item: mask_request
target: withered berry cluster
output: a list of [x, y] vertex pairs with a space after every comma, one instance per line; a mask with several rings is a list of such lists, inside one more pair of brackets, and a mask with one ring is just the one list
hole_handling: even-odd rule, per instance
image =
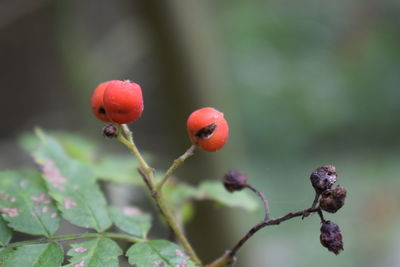
[[[312, 173], [310, 177], [311, 182], [316, 192], [316, 196], [312, 206], [315, 206], [319, 199], [319, 208], [324, 211], [331, 213], [336, 213], [344, 204], [347, 193], [347, 191], [343, 186], [338, 185], [332, 189], [332, 185], [336, 182], [337, 178], [336, 168], [330, 164], [316, 169]], [[329, 250], [337, 255], [343, 248], [342, 234], [338, 225], [333, 222], [324, 220], [322, 216], [322, 210], [321, 213], [322, 226], [320, 230], [321, 233], [320, 238], [321, 244]]]
[[336, 167], [330, 165], [325, 165], [314, 170], [310, 176], [311, 183], [315, 191], [315, 198], [310, 208], [300, 211], [290, 213], [284, 216], [273, 219], [270, 217], [268, 200], [263, 194], [248, 183], [248, 177], [238, 171], [230, 171], [223, 176], [223, 183], [226, 189], [230, 192], [239, 191], [245, 188], [249, 189], [258, 195], [264, 203], [265, 212], [265, 216], [263, 220], [251, 228], [248, 232], [232, 249], [227, 252], [225, 256], [234, 261], [236, 253], [245, 242], [255, 233], [266, 226], [273, 225], [277, 225], [285, 221], [296, 217], [300, 217], [304, 218], [308, 216], [312, 213], [317, 213], [320, 217], [322, 225], [320, 229], [320, 238], [321, 244], [329, 250], [337, 255], [343, 250], [343, 246], [342, 235], [339, 226], [333, 222], [324, 219], [323, 212], [336, 213], [344, 204], [347, 192], [345, 188], [341, 186], [332, 187], [337, 179]]

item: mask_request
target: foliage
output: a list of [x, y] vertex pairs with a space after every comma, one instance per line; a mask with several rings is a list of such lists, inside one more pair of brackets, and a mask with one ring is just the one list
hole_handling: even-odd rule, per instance
[[119, 266], [118, 261], [118, 256], [122, 255], [122, 251], [119, 247], [113, 240], [106, 238], [96, 238], [85, 242], [72, 244], [71, 246], [72, 248], [68, 251], [67, 255], [71, 256], [69, 267], [78, 266], [84, 266], [93, 267], [104, 266], [115, 267]]
[[138, 266], [149, 266], [153, 265], [158, 266], [184, 266], [191, 267], [196, 266], [183, 251], [180, 247], [175, 244], [165, 240], [153, 240], [145, 243], [139, 243], [134, 245], [127, 251], [127, 255], [129, 259], [129, 264], [135, 264]]
[[[132, 186], [139, 186], [139, 175], [134, 173], [138, 165], [129, 155], [108, 155], [99, 158], [93, 143], [78, 136], [63, 134], [48, 134], [41, 130], [36, 130], [35, 134], [25, 134], [21, 139], [21, 144], [33, 157], [38, 169], [8, 170], [0, 171], [0, 246], [0, 262], [3, 266], [50, 267], [60, 266], [64, 260], [64, 252], [60, 242], [67, 240], [89, 239], [83, 242], [73, 242], [67, 253], [69, 264], [64, 266], [119, 266], [118, 257], [124, 253], [114, 239], [123, 240], [134, 244], [125, 252], [130, 264], [137, 266], [148, 266], [159, 263], [165, 266], [195, 266], [179, 245], [166, 240], [148, 240], [152, 217], [137, 207], [127, 207], [109, 206], [103, 193], [100, 189], [98, 182], [103, 181]], [[224, 191], [219, 183], [207, 181], [198, 186], [169, 184], [165, 191], [168, 204], [178, 213], [184, 212], [186, 206], [196, 200], [212, 200], [224, 205], [252, 210], [257, 208], [254, 198], [243, 192], [234, 197]], [[60, 225], [60, 217], [77, 226], [94, 230], [94, 233], [59, 236], [55, 235]], [[10, 243], [13, 230], [32, 235], [43, 236], [41, 239]], [[106, 232], [113, 224], [125, 234]]]
[[53, 243], [49, 243], [45, 244], [40, 244], [28, 245], [19, 247], [8, 256], [6, 261], [3, 263], [5, 267], [26, 266], [32, 267], [53, 266], [60, 266], [63, 260], [64, 253], [60, 245]]

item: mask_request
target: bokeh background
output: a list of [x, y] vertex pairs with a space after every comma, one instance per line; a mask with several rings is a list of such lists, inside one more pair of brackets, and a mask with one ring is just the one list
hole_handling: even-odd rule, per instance
[[[319, 245], [319, 221], [316, 215], [302, 221], [298, 219], [261, 231], [240, 251], [236, 267], [276, 266], [295, 267], [318, 266], [371, 267], [375, 266], [400, 267], [400, 166], [400, 104], [400, 2], [395, 0], [300, 1], [280, 0], [258, 1], [220, 0], [215, 1], [177, 0], [166, 1], [104, 0], [70, 0], [66, 1], [34, 0], [1, 0], [0, 5], [0, 169], [12, 168], [33, 163], [18, 147], [17, 137], [36, 126], [75, 133], [97, 140], [104, 150], [124, 149], [115, 143], [101, 138], [100, 130], [103, 125], [92, 117], [88, 103], [93, 89], [102, 81], [113, 79], [129, 79], [142, 85], [145, 101], [144, 116], [132, 126], [139, 147], [155, 156], [154, 166], [162, 170], [189, 146], [185, 128], [185, 120], [192, 110], [207, 105], [222, 110], [230, 124], [230, 141], [222, 151], [215, 153], [198, 152], [177, 174], [193, 184], [202, 179], [219, 179], [227, 169], [239, 169], [250, 177], [251, 182], [265, 193], [270, 201], [272, 217], [308, 207], [314, 197], [308, 178], [313, 169], [325, 164], [335, 164], [339, 173], [339, 183], [348, 189], [347, 203], [341, 211], [326, 217], [341, 225], [346, 249], [337, 257]], [[210, 261], [220, 255], [261, 218], [262, 214], [224, 208], [206, 202], [198, 205], [194, 219], [188, 226], [188, 235], [204, 260]]]

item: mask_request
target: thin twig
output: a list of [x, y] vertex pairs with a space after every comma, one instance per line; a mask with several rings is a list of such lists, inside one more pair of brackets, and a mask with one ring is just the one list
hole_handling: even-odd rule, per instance
[[142, 168], [138, 167], [140, 168], [137, 168], [138, 173], [140, 174], [143, 180], [150, 192], [153, 198], [154, 198], [157, 193], [157, 191], [153, 189], [153, 187], [148, 178], [147, 177], [146, 173], [145, 172]]
[[[142, 176], [152, 196], [165, 219], [167, 223], [173, 231], [184, 249], [195, 263], [201, 265], [201, 261], [198, 257], [194, 250], [176, 221], [164, 198], [161, 190], [157, 190], [157, 184], [155, 180], [154, 173], [154, 169], [149, 166], [140, 153], [135, 144], [133, 138], [132, 134], [127, 125], [121, 125], [123, 133], [128, 138], [125, 138], [119, 130], [118, 134], [117, 139], [122, 143], [132, 152], [139, 162], [140, 166], [138, 169], [139, 172]], [[169, 175], [173, 174], [171, 172]], [[176, 165], [179, 166], [180, 164]]]
[[270, 213], [269, 204], [268, 200], [263, 193], [258, 190], [251, 185], [249, 184], [247, 184], [246, 187], [253, 191], [257, 196], [259, 196], [263, 203], [264, 207], [265, 214], [264, 221], [269, 221], [270, 219]]
[[175, 159], [173, 163], [167, 171], [166, 173], [160, 182], [158, 183], [157, 188], [158, 191], [162, 189], [163, 186], [168, 179], [179, 166], [188, 158], [193, 155], [195, 150], [197, 147], [194, 143], [185, 153], [176, 159]]
[[321, 209], [320, 209], [317, 211], [319, 216], [321, 220], [321, 223], [327, 222], [326, 221], [324, 217]]
[[229, 250], [221, 257], [212, 263], [205, 267], [221, 267], [226, 265], [230, 262], [234, 261], [236, 255], [238, 251], [248, 239], [254, 235], [258, 231], [263, 228], [267, 226], [274, 225], [278, 225], [285, 221], [289, 220], [293, 218], [302, 216], [306, 213], [312, 213], [321, 211], [319, 207], [313, 207], [315, 208], [310, 208], [296, 212], [292, 212], [280, 217], [274, 219], [264, 220], [260, 222], [254, 226], [237, 242], [233, 248]]
[[321, 194], [316, 192], [315, 195], [315, 197], [311, 206], [311, 208], [313, 208], [317, 206], [319, 198]]
[[[321, 194], [317, 192], [315, 193], [315, 197], [310, 208], [315, 208], [317, 206], [319, 198]], [[303, 220], [304, 218], [309, 216], [311, 214], [309, 213], [304, 213], [302, 217]]]
[[[122, 143], [132, 152], [139, 162], [140, 165], [146, 173], [153, 172], [152, 168], [149, 166], [140, 153], [137, 148], [133, 141], [132, 142], [130, 141], [120, 134], [117, 137], [118, 140]], [[130, 139], [132, 139], [131, 137]]]
[[308, 209], [300, 211], [294, 212], [289, 213], [284, 216], [266, 221], [263, 221], [257, 224], [249, 230], [249, 232], [230, 250], [230, 254], [232, 258], [233, 257], [245, 242], [253, 235], [258, 231], [263, 228], [270, 225], [278, 225], [283, 222], [293, 218], [296, 217], [302, 216], [305, 212], [308, 213], [317, 212], [321, 209], [317, 208], [308, 208]]

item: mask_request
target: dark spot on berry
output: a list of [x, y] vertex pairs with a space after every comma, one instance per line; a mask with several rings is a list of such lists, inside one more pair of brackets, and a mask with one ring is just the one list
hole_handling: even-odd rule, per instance
[[207, 139], [211, 137], [215, 131], [217, 127], [218, 126], [214, 123], [213, 123], [209, 125], [204, 127], [198, 131], [195, 135], [197, 138], [202, 139]]
[[104, 108], [103, 107], [99, 107], [98, 112], [100, 114], [106, 114], [106, 112]]

